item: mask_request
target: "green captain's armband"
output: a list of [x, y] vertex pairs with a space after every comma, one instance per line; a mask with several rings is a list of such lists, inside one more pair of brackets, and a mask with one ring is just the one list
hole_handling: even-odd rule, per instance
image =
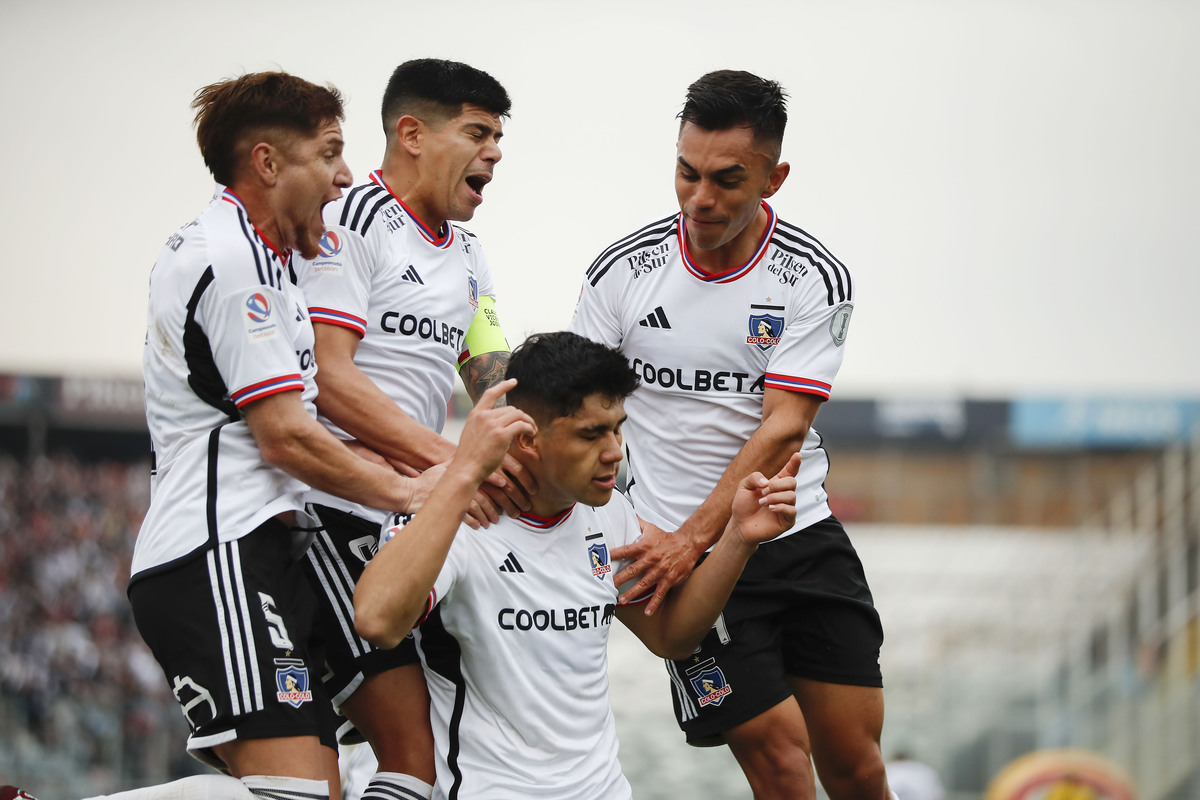
[[509, 352], [510, 348], [505, 337], [494, 308], [495, 304], [494, 298], [482, 294], [479, 298], [479, 306], [465, 337], [465, 347], [457, 361], [457, 369], [461, 372], [462, 367], [473, 357], [492, 352]]

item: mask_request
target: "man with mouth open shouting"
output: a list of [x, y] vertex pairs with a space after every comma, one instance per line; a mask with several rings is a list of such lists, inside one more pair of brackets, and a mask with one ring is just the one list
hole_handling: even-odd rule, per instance
[[[494, 310], [494, 289], [489, 266], [474, 235], [452, 223], [471, 220], [501, 156], [499, 144], [511, 103], [505, 90], [492, 76], [465, 63], [420, 58], [397, 66], [385, 90], [381, 111], [386, 143], [382, 166], [325, 211], [327, 230], [317, 253], [297, 270], [314, 325], [321, 419], [338, 438], [357, 441], [400, 470], [412, 475], [445, 463], [456, 450], [441, 434], [457, 370], [473, 400], [503, 377], [509, 349]], [[317, 491], [307, 498], [321, 523], [306, 565], [322, 603], [329, 650], [325, 685], [346, 720], [339, 734], [344, 743], [364, 739], [371, 744], [380, 766], [364, 792], [364, 798], [427, 797], [435, 777], [426, 688], [412, 638], [387, 651], [376, 649], [355, 633], [353, 602], [356, 581], [373, 554], [380, 524], [391, 509], [372, 508]], [[519, 462], [508, 457], [476, 493], [469, 512], [474, 524], [488, 526], [505, 513], [515, 516], [527, 510], [535, 485]]]

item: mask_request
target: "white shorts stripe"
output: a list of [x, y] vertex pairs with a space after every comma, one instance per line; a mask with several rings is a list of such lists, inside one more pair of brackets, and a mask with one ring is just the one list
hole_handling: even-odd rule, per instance
[[233, 540], [229, 545], [232, 556], [233, 570], [236, 581], [236, 594], [239, 599], [247, 649], [247, 656], [250, 667], [249, 674], [253, 684], [253, 701], [255, 710], [260, 711], [265, 709], [263, 690], [251, 617], [251, 605], [245, 585], [240, 556], [239, 540]]
[[220, 632], [222, 655], [223, 653], [226, 675], [226, 685], [230, 694], [231, 710], [234, 715], [240, 715], [241, 712], [236, 690], [236, 679], [231, 657], [232, 650], [224, 606], [219, 587], [219, 581], [215, 550], [209, 550], [206, 555], [210, 583], [212, 590], [217, 623]]
[[322, 531], [315, 538], [307, 553], [325, 593], [339, 621], [344, 637], [356, 658], [369, 653], [369, 642], [358, 636], [353, 623], [353, 582], [340, 559], [328, 533]]
[[672, 687], [679, 702], [681, 721], [686, 722], [695, 718], [698, 714], [696, 707], [687, 690], [687, 684], [679, 674], [676, 666], [671, 660], [665, 660], [664, 662], [672, 682]]
[[248, 679], [244, 636], [238, 615], [238, 603], [234, 590], [229, 562], [231, 547], [227, 544], [219, 546], [219, 563], [226, 596], [228, 618], [231, 630], [234, 655], [237, 661], [237, 675], [241, 696], [242, 705], [247, 713], [252, 709], [252, 702]]

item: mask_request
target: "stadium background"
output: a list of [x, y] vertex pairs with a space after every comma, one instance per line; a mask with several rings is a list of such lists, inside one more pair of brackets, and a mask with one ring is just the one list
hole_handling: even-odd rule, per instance
[[[106, 3], [12, 0], [0, 28], [0, 99], [13, 115], [0, 134], [11, 189], [0, 201], [7, 224], [0, 313], [0, 781], [31, 780], [47, 800], [149, 782], [191, 766], [178, 750], [182, 723], [129, 623], [123, 592], [129, 547], [147, 499], [138, 374], [147, 271], [163, 239], [200, 209], [211, 188], [190, 134], [188, 100], [198, 86], [246, 70], [278, 67], [337, 85], [348, 95], [348, 159], [360, 179], [378, 160], [377, 98], [394, 63], [422, 54], [465, 59], [494, 73], [515, 96], [502, 165], [472, 228], [488, 246], [511, 339], [566, 324], [584, 265], [607, 242], [673, 207], [669, 175], [676, 111], [686, 83], [708, 69], [735, 65], [780, 79], [794, 97], [784, 156], [794, 167], [775, 207], [826, 242], [854, 271], [862, 299], [837, 393], [817, 422], [832, 450], [831, 494], [863, 554], [888, 628], [885, 752], [902, 745], [935, 766], [962, 800], [976, 797], [999, 767], [1031, 748], [1072, 744], [1101, 751], [1135, 775], [1144, 799], [1198, 797], [1200, 626], [1196, 406], [1200, 393], [1199, 271], [1194, 246], [1200, 214], [1200, 101], [1198, 97], [1200, 6], [1183, 0], [814, 2], [573, 4], [449, 2], [416, 9], [383, 2], [210, 2], [201, 7], [128, 0]], [[626, 766], [641, 797], [748, 795], [727, 753], [683, 748], [669, 720], [664, 682], [654, 661], [618, 639], [613, 663]]]

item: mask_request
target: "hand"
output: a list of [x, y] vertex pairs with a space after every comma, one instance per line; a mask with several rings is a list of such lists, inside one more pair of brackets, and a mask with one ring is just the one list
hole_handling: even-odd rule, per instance
[[392, 467], [393, 465], [386, 458], [357, 439], [344, 440], [344, 443], [354, 454], [367, 461], [386, 467]]
[[743, 479], [736, 492], [732, 505], [731, 527], [738, 531], [745, 543], [756, 546], [789, 530], [796, 521], [796, 477], [802, 456], [797, 451], [770, 481], [757, 471]]
[[687, 577], [692, 571], [705, 548], [696, 546], [690, 538], [680, 531], [669, 533], [646, 521], [639, 519], [642, 537], [638, 542], [612, 549], [611, 560], [634, 559], [633, 563], [627, 566], [614, 576], [615, 585], [620, 586], [640, 575], [641, 579], [621, 595], [618, 602], [625, 604], [643, 595], [653, 588], [654, 594], [645, 607], [645, 615], [652, 615], [662, 603], [669, 589]]
[[413, 486], [411, 502], [405, 513], [411, 515], [416, 513], [424, 503], [438, 481], [446, 471], [448, 465], [444, 463], [432, 467], [410, 478]]
[[537, 429], [533, 419], [518, 408], [495, 405], [507, 391], [516, 385], [516, 379], [508, 379], [486, 390], [467, 418], [456, 451], [450, 462], [451, 469], [467, 472], [475, 482], [482, 484], [502, 463], [513, 440], [522, 433], [535, 434]]
[[531, 508], [531, 498], [537, 491], [536, 481], [530, 472], [516, 459], [506, 454], [499, 469], [492, 473], [481, 487], [481, 492], [485, 493], [495, 506], [511, 517], [517, 517]]

